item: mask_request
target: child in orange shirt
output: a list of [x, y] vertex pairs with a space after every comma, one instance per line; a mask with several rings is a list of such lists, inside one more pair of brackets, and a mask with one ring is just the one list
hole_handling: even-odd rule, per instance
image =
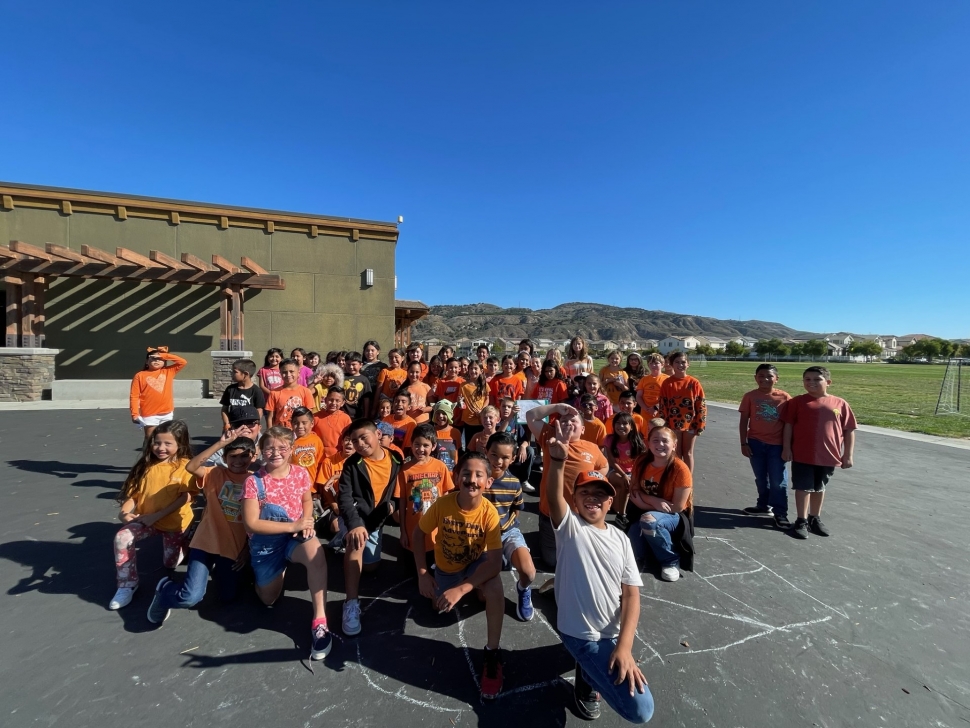
[[498, 374], [500, 370], [500, 365], [499, 361], [496, 357], [490, 356], [485, 361], [484, 374], [487, 382], [491, 385], [491, 382]]
[[608, 355], [608, 366], [602, 368], [599, 375], [603, 387], [614, 409], [618, 406], [620, 394], [628, 390], [629, 386], [627, 375], [620, 367], [621, 355], [619, 352], [614, 350]]
[[665, 420], [667, 427], [676, 433], [677, 441], [676, 453], [692, 472], [694, 464], [694, 440], [705, 430], [707, 409], [704, 392], [699, 380], [687, 375], [689, 360], [686, 354], [678, 351], [671, 354], [669, 359], [675, 373], [663, 382], [660, 393], [659, 406], [659, 415]]
[[392, 398], [398, 389], [405, 381], [407, 377], [407, 373], [402, 367], [403, 355], [400, 349], [394, 348], [388, 354], [388, 367], [382, 370], [378, 376], [377, 381], [380, 393], [389, 399]]
[[156, 426], [173, 419], [174, 413], [174, 400], [173, 389], [175, 375], [186, 366], [187, 360], [168, 352], [168, 346], [148, 347], [144, 369], [134, 376], [131, 383], [129, 400], [132, 422], [143, 429], [145, 444], [149, 441]]
[[613, 417], [605, 422], [606, 430], [606, 434], [610, 435], [614, 433], [613, 424], [617, 415], [621, 413], [631, 414], [635, 427], [644, 439], [648, 433], [648, 427], [647, 423], [641, 415], [635, 412], [636, 404], [636, 394], [632, 391], [628, 390], [620, 394], [618, 409], [615, 412]]
[[290, 428], [292, 414], [295, 409], [302, 406], [311, 410], [315, 405], [312, 392], [306, 387], [299, 385], [299, 367], [296, 361], [287, 358], [280, 366], [280, 373], [284, 383], [283, 388], [272, 391], [267, 399], [266, 406], [268, 427], [280, 426]]
[[328, 457], [335, 454], [338, 450], [341, 435], [351, 422], [350, 418], [342, 409], [344, 402], [344, 391], [342, 387], [334, 384], [326, 394], [323, 403], [323, 408], [315, 414], [314, 419], [313, 429], [322, 442], [324, 456]]
[[394, 428], [394, 445], [406, 452], [411, 432], [417, 423], [407, 413], [411, 407], [410, 392], [405, 388], [400, 388], [392, 399], [392, 415], [384, 420]]
[[488, 385], [481, 364], [477, 361], [471, 361], [469, 364], [467, 381], [461, 387], [458, 405], [461, 409], [461, 429], [466, 442], [469, 442], [474, 435], [481, 430], [480, 414], [483, 408], [488, 405], [489, 397]]
[[290, 458], [291, 463], [305, 468], [310, 476], [311, 481], [315, 485], [318, 481], [320, 466], [325, 457], [323, 442], [319, 436], [313, 432], [314, 420], [313, 414], [308, 408], [300, 407], [293, 411], [291, 419], [292, 428], [295, 438]]
[[192, 456], [186, 424], [180, 420], [170, 420], [157, 426], [127, 478], [118, 497], [121, 506], [118, 518], [124, 524], [114, 538], [114, 551], [118, 589], [108, 606], [108, 610], [117, 610], [129, 604], [139, 584], [135, 543], [153, 535], [162, 535], [164, 566], [173, 570], [183, 559], [183, 534], [194, 518], [189, 502], [192, 478], [185, 468]]
[[460, 395], [461, 385], [465, 383], [460, 376], [460, 363], [456, 358], [451, 358], [446, 363], [445, 376], [437, 381], [430, 401], [435, 402], [446, 399], [453, 404], [456, 404]]
[[437, 382], [443, 375], [445, 368], [443, 359], [439, 355], [435, 355], [428, 361], [428, 373], [424, 379], [424, 383], [428, 385], [432, 390], [436, 387]]
[[340, 449], [334, 454], [323, 459], [319, 468], [314, 497], [320, 504], [314, 511], [319, 511], [318, 522], [318, 529], [322, 523], [325, 534], [331, 537], [328, 547], [335, 548], [341, 545], [342, 538], [333, 538], [340, 531], [339, 512], [339, 506], [337, 502], [337, 489], [344, 462], [354, 451], [353, 444], [348, 434], [349, 426], [341, 433], [340, 444]]
[[522, 379], [516, 375], [516, 360], [510, 355], [505, 355], [502, 360], [502, 376], [497, 376], [490, 381], [490, 402], [494, 407], [498, 407], [500, 400], [505, 396], [517, 401], [522, 398], [524, 391]]
[[429, 371], [428, 364], [424, 361], [422, 345], [416, 342], [409, 345], [406, 351], [405, 360], [405, 367], [409, 366], [412, 362], [416, 362], [421, 365], [422, 373], [422, 380], [426, 377]]
[[411, 405], [408, 414], [417, 423], [427, 422], [432, 408], [428, 401], [431, 386], [421, 380], [421, 362], [412, 361], [407, 366], [407, 388], [410, 394]]
[[[189, 546], [186, 575], [182, 584], [164, 576], [158, 583], [147, 616], [149, 623], [160, 624], [168, 618], [171, 609], [188, 609], [199, 603], [206, 593], [208, 579], [211, 573], [222, 602], [231, 601], [236, 595], [239, 574], [249, 561], [247, 537], [241, 517], [241, 498], [245, 481], [256, 458], [256, 444], [250, 437], [240, 437], [231, 428], [216, 442], [187, 463], [186, 471], [195, 478], [196, 488], [205, 494], [206, 508]], [[226, 466], [205, 467], [204, 463], [222, 449]]]
[[[411, 551], [411, 538], [420, 518], [442, 494], [455, 490], [450, 468], [444, 461], [431, 457], [438, 444], [434, 428], [430, 423], [423, 423], [414, 429], [411, 442], [412, 458], [401, 470], [395, 487], [394, 496], [399, 499], [399, 512], [401, 516], [400, 544], [405, 550]], [[425, 550], [432, 552], [428, 564], [433, 563], [433, 553], [436, 531], [425, 535]]]
[[564, 379], [560, 376], [559, 369], [554, 360], [546, 359], [542, 364], [541, 375], [536, 385], [534, 398], [548, 400], [550, 404], [558, 404], [565, 401], [568, 393], [568, 388]]
[[584, 430], [581, 439], [585, 440], [594, 444], [598, 447], [602, 447], [603, 441], [606, 435], [606, 428], [602, 421], [596, 417], [597, 399], [591, 394], [587, 393], [580, 396], [579, 406], [579, 410], [583, 418]]
[[664, 358], [657, 353], [653, 353], [648, 358], [648, 369], [649, 373], [641, 378], [637, 386], [637, 401], [640, 406], [643, 417], [648, 420], [658, 415], [658, 406], [661, 386], [669, 376], [663, 372], [664, 364]]

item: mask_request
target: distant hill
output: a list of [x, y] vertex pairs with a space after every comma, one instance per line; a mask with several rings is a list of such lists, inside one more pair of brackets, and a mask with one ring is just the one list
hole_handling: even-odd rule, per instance
[[431, 306], [429, 314], [414, 325], [414, 337], [418, 339], [438, 338], [444, 341], [455, 341], [462, 338], [490, 337], [567, 339], [575, 335], [594, 340], [620, 340], [659, 339], [671, 334], [695, 334], [726, 338], [741, 336], [757, 339], [776, 338], [807, 338], [818, 335], [811, 332], [798, 331], [778, 323], [754, 320], [746, 321], [727, 320], [635, 308], [621, 308], [602, 304], [577, 302], [563, 304], [550, 309], [502, 308], [488, 303]]

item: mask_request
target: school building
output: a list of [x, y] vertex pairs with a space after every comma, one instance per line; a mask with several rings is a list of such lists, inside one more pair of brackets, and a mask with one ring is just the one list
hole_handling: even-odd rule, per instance
[[0, 182], [0, 276], [6, 308], [6, 333], [0, 352], [0, 401], [39, 399], [45, 389], [67, 397], [71, 382], [82, 380], [126, 380], [142, 367], [147, 346], [165, 345], [189, 361], [178, 380], [192, 380], [219, 393], [230, 361], [248, 352], [259, 364], [270, 346], [317, 350], [358, 349], [366, 339], [378, 340], [384, 351], [410, 335], [410, 325], [428, 312], [421, 302], [407, 301], [399, 311], [395, 304], [395, 251], [399, 233], [397, 223]]

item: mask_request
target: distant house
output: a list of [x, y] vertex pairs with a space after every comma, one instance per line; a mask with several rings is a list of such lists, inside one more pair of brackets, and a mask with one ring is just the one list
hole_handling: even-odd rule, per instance
[[659, 349], [659, 340], [652, 339], [648, 339], [641, 342], [638, 348], [642, 350], [655, 349]]
[[556, 342], [551, 339], [545, 338], [539, 338], [535, 339], [532, 339], [537, 349], [548, 350], [556, 347]]
[[430, 358], [430, 355], [436, 353], [438, 349], [442, 346], [441, 340], [434, 338], [426, 338], [418, 341], [415, 343], [420, 343], [424, 348], [425, 352], [432, 352], [430, 354], [426, 354], [426, 358]]
[[490, 343], [490, 351], [494, 351], [498, 350], [502, 353], [515, 353], [518, 349], [518, 340], [513, 340], [502, 337], [494, 337]]
[[757, 343], [758, 339], [751, 338], [742, 336], [738, 336], [731, 339], [730, 340], [748, 348], [753, 347]]
[[617, 342], [610, 340], [597, 340], [587, 342], [587, 345], [590, 350], [597, 351], [611, 351], [619, 349], [619, 345]]
[[665, 355], [677, 350], [684, 351], [690, 351], [696, 349], [701, 342], [698, 338], [692, 335], [670, 335], [659, 341], [658, 346], [660, 353]]
[[851, 334], [844, 332], [840, 332], [833, 334], [828, 334], [822, 338], [829, 344], [830, 355], [839, 356], [848, 356], [848, 346], [855, 340]]
[[717, 351], [723, 351], [726, 347], [728, 341], [717, 337], [711, 337], [707, 336], [705, 337], [696, 337], [699, 339], [704, 339], [708, 346]]

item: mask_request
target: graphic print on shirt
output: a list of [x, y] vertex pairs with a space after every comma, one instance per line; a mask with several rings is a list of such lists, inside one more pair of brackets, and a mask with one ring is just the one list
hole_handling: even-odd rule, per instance
[[443, 557], [450, 562], [466, 566], [478, 560], [483, 552], [485, 541], [485, 529], [479, 524], [457, 520], [453, 517], [447, 516], [442, 519], [438, 532], [438, 542], [441, 546]]
[[228, 522], [241, 522], [241, 503], [244, 484], [240, 483], [235, 483], [230, 480], [226, 480], [218, 491], [218, 499], [225, 517]]
[[443, 462], [449, 470], [453, 470], [457, 461], [457, 450], [453, 440], [439, 440], [434, 455], [435, 457]]
[[309, 470], [314, 466], [315, 462], [316, 451], [312, 445], [302, 445], [294, 449], [292, 462]]
[[167, 374], [163, 371], [159, 371], [159, 373], [154, 376], [149, 376], [145, 378], [145, 382], [154, 390], [160, 393], [164, 390], [167, 379]]
[[777, 405], [768, 401], [759, 401], [756, 407], [755, 416], [764, 421], [769, 422], [777, 422], [779, 418], [779, 414]]
[[435, 474], [433, 477], [425, 476], [413, 483], [409, 496], [411, 501], [412, 513], [423, 515], [437, 499], [439, 495], [437, 484], [440, 480], [440, 475]]
[[345, 381], [345, 392], [346, 404], [351, 407], [353, 407], [358, 403], [361, 394], [364, 388], [364, 384], [360, 381]]

